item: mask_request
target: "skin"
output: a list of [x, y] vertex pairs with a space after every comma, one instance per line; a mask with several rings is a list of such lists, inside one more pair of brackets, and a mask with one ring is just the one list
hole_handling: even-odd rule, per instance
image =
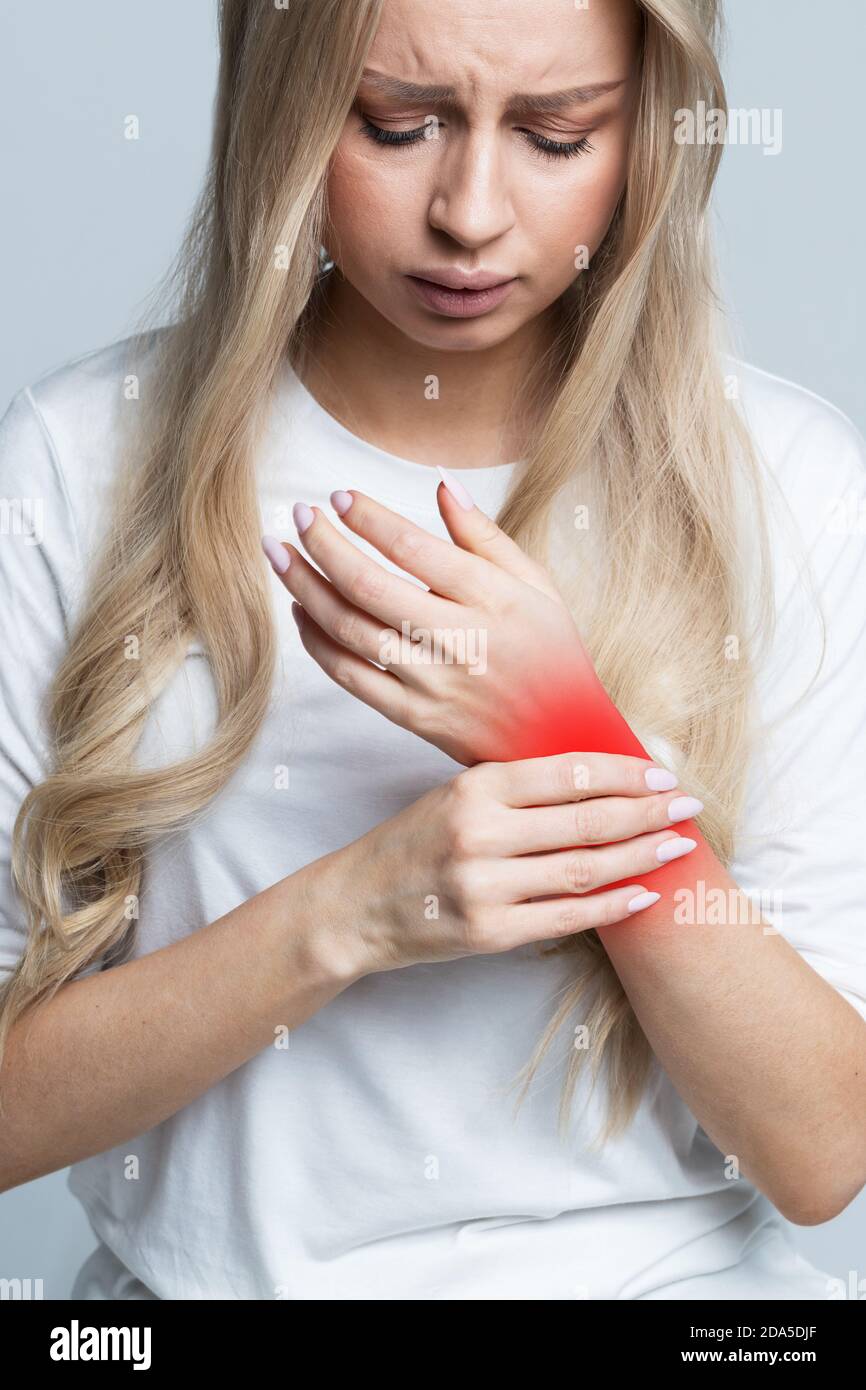
[[[287, 876], [216, 921], [163, 948], [62, 987], [55, 996], [24, 1014], [10, 1029], [1, 1075], [0, 1192], [134, 1139], [164, 1121], [256, 1054], [301, 1024], [351, 984], [373, 972], [498, 950], [623, 918], [636, 888], [622, 888], [586, 901], [564, 896], [573, 885], [576, 864], [570, 841], [574, 791], [567, 759], [555, 757], [523, 763], [483, 765], [435, 789], [356, 841]], [[616, 766], [595, 768], [610, 789], [640, 800], [643, 833], [608, 853], [610, 875], [634, 863], [647, 867], [658, 844], [669, 837], [660, 800], [646, 789], [641, 760], [621, 759]], [[429, 920], [422, 909], [433, 884], [440, 901], [439, 918]], [[480, 821], [491, 828], [483, 846], [472, 838]], [[523, 856], [527, 842], [553, 852]], [[529, 894], [550, 895], [544, 902], [525, 902]]]
[[[338, 267], [328, 281], [328, 310], [305, 383], [322, 404], [357, 433], [395, 454], [427, 463], [472, 468], [520, 458], [532, 419], [502, 423], [528, 362], [549, 345], [558, 298], [576, 277], [575, 246], [586, 246], [593, 255], [603, 239], [624, 189], [633, 106], [637, 91], [638, 14], [630, 0], [604, 0], [583, 12], [560, 0], [456, 0], [432, 6], [417, 0], [389, 0], [364, 67], [417, 84], [445, 84], [457, 89], [457, 109], [384, 95], [370, 79], [363, 79], [329, 168], [327, 246]], [[506, 301], [491, 313], [472, 319], [445, 318], [419, 302], [405, 278], [408, 272], [443, 267], [492, 270], [519, 281]], [[566, 103], [555, 113], [522, 117], [507, 111], [510, 93], [548, 93], [605, 83], [621, 84], [591, 101]], [[402, 147], [376, 144], [360, 130], [366, 119], [389, 133], [423, 128], [426, 116], [436, 117], [438, 137]], [[588, 138], [593, 150], [567, 158], [539, 154], [527, 132], [563, 143]], [[431, 373], [439, 379], [439, 400], [425, 400], [424, 381]]]
[[[858, 1014], [779, 937], [742, 927], [736, 941], [713, 927], [673, 928], [661, 901], [622, 925], [658, 844], [678, 835], [668, 824], [670, 797], [646, 789], [644, 759], [564, 750], [560, 756], [476, 764], [349, 845], [316, 861], [178, 942], [65, 987], [11, 1027], [2, 1074], [0, 1191], [131, 1139], [169, 1117], [269, 1044], [276, 1029], [295, 1028], [351, 983], [372, 972], [491, 951], [595, 927], [660, 1060], [713, 1141], [793, 1220], [814, 1225], [841, 1211], [863, 1184], [864, 1026]], [[400, 225], [412, 152], [374, 151], [376, 159], [406, 159], [386, 198], [386, 165], [370, 166], [356, 216], [371, 218], [354, 233], [343, 216], [343, 251], [354, 256], [342, 330], [333, 341], [331, 385], [382, 447], [419, 461], [453, 463], [475, 463], [504, 461], [517, 450], [494, 426], [527, 351], [540, 341], [560, 272], [559, 247], [594, 241], [614, 207], [579, 160], [541, 178], [489, 103], [447, 149], [449, 181], [428, 174], [434, 220]], [[413, 5], [401, 3], [405, 40], [403, 76], [459, 82], [466, 73], [487, 96], [506, 62], [514, 88], [541, 91], [611, 75], [629, 8], [596, 0], [578, 22], [603, 71], [593, 71], [582, 45], [562, 63], [564, 7], [535, 5], [530, 33], [516, 3]], [[507, 678], [513, 653], [543, 635], [562, 669], [586, 677], [583, 646], [552, 585], [477, 508], [465, 511], [440, 487], [439, 504], [457, 551], [486, 565], [493, 593], [484, 615], [497, 637], [488, 691]], [[316, 613], [303, 623], [303, 644], [329, 673], [357, 686], [360, 656], [332, 635], [349, 636], [344, 619], [368, 612], [349, 602], [374, 592], [334, 558], [330, 523], [318, 511], [303, 539], [321, 577], [295, 547], [283, 581]], [[483, 265], [493, 250], [515, 258], [495, 265], [521, 275], [520, 297], [475, 324], [433, 321], [400, 299], [393, 268], [409, 268], [449, 249]], [[447, 694], [460, 710], [461, 752], [472, 762], [491, 711], [450, 667], [438, 667], [458, 682]], [[432, 737], [443, 688], [414, 685], [404, 709], [420, 737]], [[416, 387], [433, 363], [445, 386], [446, 411], [420, 410]], [[536, 254], [566, 197], [576, 216]], [[377, 503], [369, 498], [345, 523], [366, 535]], [[382, 225], [400, 229], [401, 260], [373, 234]], [[478, 621], [460, 597], [452, 599], [454, 623]], [[435, 884], [440, 916], [429, 921], [421, 908]], [[573, 775], [575, 758], [590, 771], [589, 786], [578, 792]], [[701, 868], [710, 883], [731, 883], [720, 864]], [[518, 198], [528, 179], [548, 207]], [[634, 873], [633, 886], [607, 890], [604, 886]]]
[[[666, 894], [635, 914], [641, 929], [623, 930], [625, 916], [596, 928], [654, 1051], [711, 1140], [793, 1223], [813, 1225], [836, 1216], [862, 1189], [866, 1162], [860, 1117], [866, 1098], [866, 1026], [858, 1013], [763, 918], [757, 921], [746, 898], [731, 927], [699, 922], [685, 928], [675, 920], [673, 898]], [[537, 591], [516, 599], [521, 585], [533, 592], [534, 563], [479, 509], [464, 510], [442, 485], [437, 500], [457, 550], [438, 569], [443, 543], [358, 491], [342, 520], [390, 558], [400, 553], [405, 567], [432, 586], [407, 596], [400, 611], [411, 627], [428, 624], [427, 605], [448, 603], [449, 627], [479, 621], [454, 575], [461, 572], [464, 587], [486, 574], [484, 619], [497, 639], [487, 646], [494, 659], [482, 678], [457, 665], [415, 664], [378, 671], [362, 653], [368, 629], [388, 620], [357, 608], [351, 598], [364, 594], [378, 615], [388, 602], [393, 575], [381, 568], [381, 584], [371, 578], [370, 562], [317, 509], [301, 540], [325, 574], [315, 571], [295, 546], [284, 547], [291, 562], [280, 578], [291, 594], [302, 599], [301, 638], [306, 651], [344, 688], [433, 743], [464, 749], [468, 757], [502, 722], [512, 655], [538, 650]], [[636, 760], [616, 754], [565, 751], [552, 779], [572, 782], [566, 766], [591, 769], [588, 785], [542, 819], [537, 767], [557, 759], [525, 759], [507, 764], [535, 800], [535, 822], [520, 833], [524, 854], [553, 849], [546, 831], [572, 854], [547, 854], [547, 893], [561, 891], [565, 864], [574, 896], [571, 914], [562, 906], [553, 935], [589, 929], [594, 923], [580, 915], [596, 900], [613, 901], [620, 887], [595, 891], [630, 874], [650, 891], [664, 874], [670, 884], [740, 895], [742, 891], [697, 830], [697, 847], [647, 878], [646, 833], [669, 823], [673, 792], [648, 798], [628, 772]], [[475, 888], [469, 919], [496, 903], [497, 926], [486, 949], [508, 949], [510, 919], [502, 910], [514, 870], [499, 859], [501, 820], [477, 802], [466, 831], [453, 837], [460, 881]], [[403, 911], [377, 939], [373, 969], [390, 968], [412, 922]], [[473, 786], [503, 762], [479, 762], [451, 784], [471, 807]], [[584, 646], [569, 650], [563, 609], [562, 643], [552, 652], [558, 664], [583, 675]], [[599, 860], [620, 840], [623, 854], [616, 865]], [[377, 890], [387, 899], [390, 888], [380, 875]], [[442, 693], [440, 715], [436, 714], [436, 689]]]
[[[447, 115], [443, 140], [406, 150], [373, 147], [350, 115], [329, 175], [329, 250], [340, 263], [308, 388], [356, 433], [393, 453], [421, 462], [466, 467], [513, 460], [526, 436], [499, 429], [528, 359], [548, 342], [556, 299], [573, 279], [572, 247], [600, 245], [622, 192], [635, 90], [635, 13], [631, 4], [598, 0], [584, 13], [562, 5], [450, 0], [431, 8], [415, 0], [389, 0], [368, 65], [415, 82], [452, 84], [461, 95], [460, 113]], [[866, 1023], [766, 922], [731, 928], [675, 925], [669, 898], [639, 913], [640, 929], [610, 923], [598, 931], [655, 1053], [710, 1138], [794, 1222], [813, 1225], [839, 1214], [866, 1182], [866, 1144], [860, 1119], [866, 1099]], [[490, 728], [501, 758], [507, 745], [507, 703], [516, 668], [533, 652], [543, 666], [586, 679], [588, 656], [553, 584], [477, 507], [465, 509], [441, 486], [437, 495], [444, 522], [466, 565], [439, 543], [353, 488], [345, 524], [430, 588], [400, 592], [391, 573], [364, 558], [318, 509], [302, 518], [303, 545], [318, 570], [291, 544], [277, 568], [287, 589], [303, 607], [302, 642], [327, 673], [383, 714], [475, 766], [456, 780], [492, 775]], [[480, 593], [486, 592], [483, 621], [496, 638], [494, 666], [482, 681], [445, 664], [376, 671], [370, 645], [384, 625], [429, 626], [433, 601], [448, 605], [449, 627], [478, 625]], [[632, 790], [612, 796], [608, 788], [625, 786], [622, 756], [564, 751], [562, 755], [597, 768], [592, 810], [570, 828], [605, 827], [584, 841], [581, 889], [642, 872]], [[444, 264], [491, 267], [520, 277], [516, 292], [495, 311], [473, 321], [444, 318], [417, 303], [401, 279], [405, 271]], [[553, 124], [511, 120], [504, 95], [513, 90], [537, 92], [618, 79], [624, 84], [589, 108], [563, 112]], [[520, 130], [528, 126], [563, 140], [591, 131], [596, 153], [549, 165], [528, 151]], [[702, 840], [680, 863], [681, 881], [742, 892]], [[481, 845], [458, 835], [458, 859], [481, 852], [485, 872], [462, 876], [501, 905], [506, 873], [491, 845]], [[389, 969], [405, 951], [406, 920], [385, 911], [365, 969]], [[399, 130], [422, 126], [426, 109], [385, 105], [362, 85], [357, 105], [380, 125]], [[614, 874], [593, 841], [625, 840], [631, 853]], [[437, 410], [418, 387], [432, 371], [441, 383]], [[589, 899], [577, 893], [567, 930], [579, 930]], [[529, 760], [513, 763], [514, 776], [536, 777]], [[390, 889], [380, 874], [375, 889], [387, 901]]]
[[[178, 942], [66, 986], [10, 1027], [1, 1075], [0, 1191], [99, 1153], [155, 1127], [275, 1040], [275, 1032], [296, 1027], [353, 982], [375, 971], [499, 950], [623, 919], [659, 844], [677, 836], [667, 827], [666, 802], [643, 783], [644, 760], [618, 759], [595, 764], [594, 787], [631, 807], [626, 845], [595, 853], [591, 864], [573, 850], [575, 804], [580, 801], [567, 760], [552, 758], [471, 768], [351, 844], [290, 875]], [[481, 98], [468, 127], [454, 130], [438, 175], [428, 164], [425, 178], [436, 206], [422, 246], [408, 222], [383, 250], [375, 218], [351, 231], [352, 197], [361, 193], [359, 210], [392, 205], [407, 179], [385, 163], [388, 154], [347, 135], [337, 162], [332, 201], [364, 293], [341, 278], [343, 323], [350, 326], [344, 354], [337, 333], [335, 358], [342, 399], [363, 410], [373, 431], [386, 422], [396, 431], [380, 441], [405, 453], [421, 435], [416, 389], [421, 369], [439, 371], [448, 402], [464, 414], [460, 432], [478, 463], [501, 444], [493, 426], [523, 353], [544, 340], [544, 313], [571, 278], [570, 247], [599, 241], [618, 197], [626, 134], [615, 102], [592, 107], [608, 131], [600, 157], [608, 194], [570, 162], [570, 182], [529, 153], [510, 123], [492, 117], [491, 84], [507, 48], [499, 26], [505, 8], [466, 4], [449, 16], [463, 27], [462, 45], [476, 65], [448, 68], [449, 79], [477, 78]], [[520, 275], [520, 290], [498, 319], [459, 324], [437, 320], [401, 292], [396, 272], [424, 262], [490, 266]], [[607, 37], [617, 50], [561, 64], [562, 15], [538, 6], [549, 40], [542, 53], [517, 10], [509, 18], [509, 34], [519, 20], [520, 47], [535, 56], [521, 65], [519, 86], [540, 91], [601, 76], [621, 75], [625, 48], [613, 30]], [[402, 61], [402, 75], [430, 79], [401, 37], [410, 21], [425, 40], [416, 49], [446, 57], [453, 41], [451, 25], [419, 6], [414, 14], [388, 11], [375, 52], [378, 67]], [[454, 434], [448, 435], [450, 408], [424, 420], [429, 448], [452, 462]], [[534, 197], [560, 199], [568, 188], [571, 218], [562, 203], [562, 239], [534, 211]], [[631, 875], [633, 884], [583, 899], [570, 892], [576, 885]], [[491, 217], [487, 198], [505, 172], [511, 197], [534, 191]], [[428, 921], [422, 909], [433, 884], [441, 900], [440, 918]], [[378, 353], [375, 373], [353, 354], [364, 343]], [[581, 133], [585, 122], [564, 128], [549, 121], [543, 128], [562, 136]], [[567, 618], [551, 603], [546, 614], [559, 635]], [[424, 152], [399, 152], [420, 173]], [[479, 821], [491, 828], [483, 846], [472, 838]], [[413, 371], [403, 372], [407, 346], [415, 350]], [[476, 201], [479, 172], [488, 191]], [[424, 208], [421, 182], [413, 206]]]

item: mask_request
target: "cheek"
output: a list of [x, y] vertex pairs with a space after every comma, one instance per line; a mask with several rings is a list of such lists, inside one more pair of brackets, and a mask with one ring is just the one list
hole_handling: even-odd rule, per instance
[[532, 239], [536, 247], [544, 248], [540, 264], [549, 267], [549, 279], [572, 278], [578, 248], [587, 247], [590, 259], [603, 241], [625, 185], [625, 161], [618, 152], [607, 157], [591, 156], [594, 165], [570, 177], [567, 173], [553, 196], [549, 177], [543, 186], [536, 187], [529, 214], [534, 229]]
[[400, 243], [402, 233], [414, 224], [412, 184], [405, 167], [402, 172], [395, 166], [388, 166], [380, 159], [368, 159], [361, 152], [334, 156], [328, 176], [327, 192], [329, 248], [337, 254], [345, 273], [362, 269], [366, 264], [372, 267], [380, 266], [389, 249]]

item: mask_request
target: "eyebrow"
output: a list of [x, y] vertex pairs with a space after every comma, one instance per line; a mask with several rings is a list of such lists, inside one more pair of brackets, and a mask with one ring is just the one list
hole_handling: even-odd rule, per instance
[[[512, 93], [507, 100], [507, 109], [511, 114], [526, 115], [552, 114], [567, 106], [590, 103], [598, 97], [623, 85], [626, 79], [620, 79], [546, 93]], [[374, 69], [364, 68], [361, 77], [383, 95], [402, 100], [412, 104], [424, 104], [452, 109], [460, 105], [456, 88], [442, 84], [421, 85], [382, 73]]]

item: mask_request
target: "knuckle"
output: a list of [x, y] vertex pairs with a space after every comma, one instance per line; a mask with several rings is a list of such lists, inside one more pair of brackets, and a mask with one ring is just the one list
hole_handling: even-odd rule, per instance
[[331, 673], [336, 683], [351, 693], [354, 689], [356, 682], [356, 673], [353, 665], [350, 661], [337, 657], [332, 667]]
[[649, 789], [645, 777], [646, 771], [653, 765], [652, 761], [630, 763], [626, 778], [629, 791], [637, 795], [641, 794], [645, 795]]
[[469, 860], [475, 857], [479, 850], [479, 839], [476, 827], [468, 817], [457, 817], [451, 822], [449, 837], [452, 852], [458, 859]]
[[349, 586], [351, 600], [360, 607], [365, 607], [381, 598], [385, 584], [385, 576], [383, 572], [372, 566], [363, 566], [352, 579]]
[[636, 873], [645, 872], [650, 869], [657, 867], [660, 861], [656, 858], [656, 853], [660, 846], [668, 841], [680, 838], [675, 834], [669, 834], [669, 827], [667, 832], [654, 832], [643, 837], [636, 843], [639, 851], [639, 860], [636, 866]]
[[671, 800], [676, 793], [669, 792], [659, 794], [649, 799], [645, 807], [645, 831], [652, 832], [668, 828], [670, 824], [667, 808]]
[[587, 791], [591, 783], [591, 767], [588, 755], [579, 753], [566, 755], [561, 761], [559, 771], [560, 791], [570, 798], [577, 792]]
[[611, 925], [624, 919], [629, 915], [626, 908], [618, 902], [617, 898], [615, 897], [606, 897], [601, 906], [600, 913], [601, 919], [599, 925]]
[[609, 832], [609, 818], [606, 812], [602, 809], [597, 800], [593, 799], [580, 803], [574, 807], [575, 830], [579, 841], [583, 843], [587, 843], [606, 839]]
[[338, 614], [333, 625], [333, 636], [338, 643], [347, 647], [354, 647], [358, 642], [360, 631], [360, 625], [357, 615], [349, 611], [345, 611]]
[[[455, 780], [460, 783], [461, 794], [469, 796], [475, 805], [483, 797], [488, 797], [496, 783], [492, 780], [496, 773], [497, 769], [496, 765], [477, 763], [464, 769]], [[437, 709], [443, 709], [442, 701], [437, 701]]]
[[452, 780], [448, 787], [445, 817], [445, 836], [451, 853], [464, 858], [482, 857], [496, 842], [496, 828], [493, 822], [496, 812], [496, 806], [485, 790], [482, 767], [473, 767], [466, 770]]
[[425, 542], [422, 535], [410, 529], [405, 529], [395, 533], [390, 546], [390, 558], [402, 568], [411, 567], [411, 563], [423, 554]]
[[490, 914], [482, 910], [474, 909], [465, 913], [463, 931], [466, 947], [473, 954], [486, 954], [499, 949], [492, 925]]
[[461, 859], [470, 858], [476, 853], [477, 837], [476, 820], [466, 802], [466, 791], [457, 792], [448, 809], [445, 820], [445, 836], [447, 845], [451, 854]]
[[583, 909], [576, 905], [570, 905], [561, 909], [556, 916], [554, 936], [565, 936], [581, 929], [585, 921], [585, 915]]
[[457, 857], [447, 865], [445, 876], [448, 895], [464, 917], [469, 913], [477, 902], [477, 885], [474, 867], [471, 861]]
[[566, 857], [564, 865], [564, 875], [567, 891], [578, 892], [583, 892], [593, 885], [594, 878], [591, 855], [577, 851], [569, 853]]
[[495, 544], [503, 534], [494, 519], [485, 514], [480, 520], [477, 528], [478, 534], [478, 539], [482, 545], [487, 546]]
[[478, 811], [484, 795], [485, 776], [483, 763], [465, 769], [454, 777], [449, 785], [450, 789], [452, 802], [457, 806], [465, 808], [467, 812], [471, 809]]

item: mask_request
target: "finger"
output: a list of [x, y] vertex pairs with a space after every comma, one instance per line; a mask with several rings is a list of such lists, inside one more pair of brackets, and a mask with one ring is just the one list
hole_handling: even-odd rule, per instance
[[381, 624], [348, 602], [320, 572], [314, 568], [294, 546], [284, 543], [290, 559], [289, 567], [279, 576], [283, 584], [308, 616], [329, 636], [338, 644], [366, 660], [379, 663], [383, 648], [383, 629]]
[[[503, 804], [514, 807], [552, 805], [594, 797], [618, 795], [646, 797], [654, 791], [669, 790], [677, 786], [676, 776], [648, 760], [632, 756], [590, 752], [567, 752], [542, 757], [487, 764], [475, 776], [484, 776], [490, 790]], [[650, 771], [658, 775], [647, 781], [646, 773]]]
[[462, 549], [491, 562], [506, 573], [517, 579], [529, 584], [552, 597], [559, 598], [543, 568], [530, 558], [498, 525], [494, 520], [477, 506], [465, 486], [446, 469], [437, 467], [443, 481], [437, 489], [437, 503], [446, 526], [455, 544]]
[[304, 548], [344, 597], [357, 608], [397, 629], [405, 622], [426, 628], [447, 627], [453, 611], [450, 601], [432, 594], [420, 585], [393, 574], [365, 555], [350, 541], [340, 534], [319, 509], [298, 504], [295, 509], [295, 519]]
[[701, 803], [690, 797], [672, 797], [667, 793], [641, 798], [598, 797], [570, 805], [506, 810], [496, 825], [502, 855], [516, 855], [561, 849], [569, 847], [616, 842], [666, 828], [675, 823], [692, 831], [691, 817], [704, 808]]
[[500, 862], [498, 881], [512, 901], [556, 894], [584, 894], [603, 886], [647, 874], [674, 859], [684, 857], [694, 850], [698, 842], [671, 830], [632, 837], [619, 843], [595, 847], [585, 847], [544, 854], [520, 856]]
[[506, 951], [527, 943], [572, 935], [625, 920], [659, 900], [660, 894], [648, 891], [639, 882], [590, 897], [574, 897], [552, 898], [539, 902], [510, 905], [496, 909], [496, 944], [491, 950]]
[[336, 684], [395, 723], [405, 728], [411, 728], [412, 710], [409, 690], [398, 677], [388, 671], [383, 671], [335, 642], [319, 625], [294, 602], [292, 612], [299, 629], [301, 641], [306, 651]]
[[503, 578], [499, 570], [485, 561], [424, 530], [356, 489], [331, 493], [332, 504], [345, 525], [357, 535], [366, 540], [401, 569], [418, 577], [437, 594], [451, 598], [469, 606], [480, 605]]

